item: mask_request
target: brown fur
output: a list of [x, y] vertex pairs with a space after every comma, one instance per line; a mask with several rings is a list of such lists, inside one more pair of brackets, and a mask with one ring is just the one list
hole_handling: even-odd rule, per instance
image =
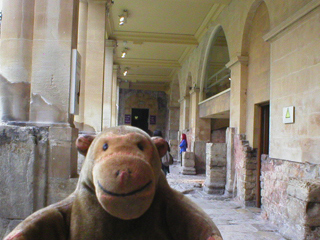
[[[166, 153], [167, 149], [165, 141], [158, 138], [151, 139], [145, 132], [132, 127], [121, 126], [106, 130], [94, 139], [89, 149], [79, 180], [76, 190], [67, 199], [38, 211], [30, 216], [17, 227], [5, 240], [63, 239], [80, 240], [145, 240], [208, 240], [215, 240], [222, 239], [219, 231], [209, 217], [193, 203], [180, 193], [170, 188], [161, 169], [160, 157]], [[108, 146], [103, 147], [107, 142]]]

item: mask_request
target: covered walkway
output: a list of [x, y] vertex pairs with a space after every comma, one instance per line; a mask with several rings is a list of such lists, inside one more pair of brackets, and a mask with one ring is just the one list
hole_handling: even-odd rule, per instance
[[202, 190], [202, 185], [205, 180], [205, 174], [191, 175], [185, 175], [181, 174], [182, 170], [179, 164], [173, 164], [170, 168], [171, 173], [167, 175], [167, 179], [170, 185], [175, 189], [182, 192], [200, 206], [212, 219], [218, 227], [222, 234], [224, 240], [285, 240], [277, 231], [275, 227], [261, 217], [259, 208], [252, 207], [248, 207], [244, 209], [240, 206], [240, 204], [230, 198], [219, 195], [210, 195]]

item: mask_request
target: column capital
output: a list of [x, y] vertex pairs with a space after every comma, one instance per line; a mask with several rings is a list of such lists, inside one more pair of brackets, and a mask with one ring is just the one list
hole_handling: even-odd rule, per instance
[[184, 96], [177, 101], [180, 103], [187, 99], [189, 96], [186, 95]]
[[190, 90], [189, 94], [190, 92], [190, 95], [195, 93], [199, 93], [200, 92], [200, 88], [196, 87], [194, 87]]
[[115, 48], [116, 46], [116, 41], [114, 40], [106, 39], [105, 42], [105, 47], [108, 48]]
[[240, 63], [247, 66], [248, 65], [249, 57], [244, 55], [239, 55], [237, 56], [230, 61], [225, 65], [228, 68], [230, 68], [234, 66], [235, 64]]
[[118, 66], [120, 65], [113, 65], [113, 69], [114, 71], [118, 71], [120, 67]]

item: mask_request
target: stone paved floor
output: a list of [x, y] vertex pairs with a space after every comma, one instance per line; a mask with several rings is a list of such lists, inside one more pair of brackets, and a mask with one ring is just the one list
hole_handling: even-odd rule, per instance
[[236, 202], [229, 198], [223, 196], [206, 194], [201, 187], [205, 179], [205, 175], [181, 175], [181, 167], [175, 163], [176, 164], [170, 166], [171, 173], [167, 175], [167, 179], [170, 185], [175, 189], [182, 192], [200, 206], [212, 219], [220, 230], [224, 240], [285, 240], [276, 230], [276, 228], [264, 220], [260, 216], [260, 209], [251, 207], [252, 208], [243, 208]]

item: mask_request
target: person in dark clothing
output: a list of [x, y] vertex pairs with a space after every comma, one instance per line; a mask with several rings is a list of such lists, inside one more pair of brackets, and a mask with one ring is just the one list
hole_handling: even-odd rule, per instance
[[[168, 174], [166, 173], [170, 173], [169, 165], [167, 166], [163, 164], [163, 161], [161, 161], [162, 169], [166, 176]], [[153, 132], [153, 136], [155, 137], [159, 137], [163, 138], [161, 130], [156, 130]], [[168, 147], [168, 152], [170, 152], [170, 146], [166, 140]], [[166, 157], [165, 155], [162, 159], [165, 157]]]

